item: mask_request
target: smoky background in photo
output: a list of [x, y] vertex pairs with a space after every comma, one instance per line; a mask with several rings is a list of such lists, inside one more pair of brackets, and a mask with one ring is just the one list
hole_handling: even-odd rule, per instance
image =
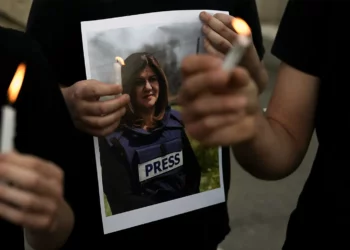
[[[170, 27], [160, 27], [155, 31], [153, 26], [148, 29], [145, 27], [139, 27], [131, 28], [122, 28], [115, 30], [109, 30], [106, 32], [92, 32], [87, 34], [89, 45], [89, 57], [95, 59], [90, 61], [91, 74], [93, 79], [108, 83], [114, 83], [115, 75], [113, 66], [116, 56], [120, 56], [125, 60], [131, 54], [141, 52], [149, 53], [157, 59], [165, 73], [169, 83], [169, 99], [170, 103], [176, 103], [176, 96], [181, 85], [181, 75], [180, 68], [182, 60], [188, 55], [193, 54], [204, 53], [202, 36], [192, 36], [199, 32], [192, 32], [198, 27], [179, 23], [180, 24], [175, 24]], [[140, 45], [139, 38], [145, 41]]]

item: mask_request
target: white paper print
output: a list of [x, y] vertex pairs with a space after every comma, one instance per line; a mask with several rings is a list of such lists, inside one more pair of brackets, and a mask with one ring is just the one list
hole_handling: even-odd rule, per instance
[[[131, 102], [116, 132], [104, 138], [94, 138], [102, 218], [105, 234], [152, 222], [224, 202], [225, 196], [223, 184], [221, 148], [206, 148], [187, 136], [181, 117], [180, 108], [175, 101], [181, 82], [179, 67], [184, 57], [191, 54], [204, 53], [203, 40], [199, 15], [202, 10], [192, 10], [188, 11], [167, 11], [116, 18], [85, 22], [81, 24], [87, 79], [94, 79], [115, 85], [114, 63], [117, 56], [124, 58], [125, 64], [122, 68], [122, 78], [123, 92], [130, 95]], [[224, 11], [205, 10], [212, 14]]]

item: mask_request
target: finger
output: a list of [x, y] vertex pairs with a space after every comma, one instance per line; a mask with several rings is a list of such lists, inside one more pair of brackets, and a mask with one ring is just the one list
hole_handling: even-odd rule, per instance
[[42, 213], [37, 213], [26, 212], [3, 203], [0, 203], [0, 217], [22, 227], [40, 230], [44, 229], [48, 229], [51, 228], [52, 222], [53, 222], [52, 217], [46, 215]]
[[42, 212], [53, 212], [56, 208], [55, 204], [49, 199], [38, 195], [34, 193], [27, 192], [19, 189], [15, 187], [11, 187], [8, 185], [0, 185], [0, 201], [7, 204], [11, 204], [27, 211]]
[[232, 30], [233, 30], [232, 22], [235, 17], [222, 13], [217, 13], [213, 15], [213, 16], [227, 27]]
[[251, 83], [252, 80], [250, 75], [248, 71], [245, 68], [241, 67], [237, 67], [231, 71], [230, 80], [232, 86], [238, 87], [242, 87], [246, 86]]
[[179, 102], [182, 106], [192, 101], [197, 96], [206, 92], [210, 92], [214, 94], [219, 94], [228, 93], [228, 91], [236, 91], [240, 88], [247, 86], [252, 81], [248, 72], [248, 71], [241, 67], [237, 67], [230, 72], [226, 72], [221, 69], [217, 70], [208, 71], [203, 73], [199, 73], [184, 80], [179, 92]]
[[199, 142], [203, 141], [206, 136], [214, 131], [220, 130], [221, 128], [229, 125], [236, 122], [241, 118], [243, 114], [241, 113], [237, 113], [239, 114], [218, 115], [214, 115], [208, 116], [191, 123], [185, 123], [186, 127], [186, 129], [189, 135], [196, 140], [201, 141]]
[[102, 96], [115, 95], [121, 94], [122, 92], [122, 86], [118, 84], [109, 84], [93, 80], [88, 80], [90, 81], [85, 81], [81, 82], [81, 85], [77, 86], [75, 90], [74, 95], [77, 99], [90, 100], [96, 100]]
[[200, 13], [200, 20], [205, 23], [208, 24], [212, 18], [214, 18], [218, 20], [223, 23], [226, 27], [231, 28], [232, 28], [232, 21], [234, 17], [223, 13], [216, 13], [213, 15], [212, 15], [205, 11], [204, 11]]
[[235, 30], [232, 23], [233, 23], [233, 20], [238, 17], [234, 17], [223, 13], [217, 13], [213, 15], [217, 20], [223, 23], [226, 27], [234, 32], [233, 38], [233, 40], [229, 39], [229, 37], [227, 37], [228, 41], [232, 43], [236, 37], [237, 32]]
[[185, 122], [196, 120], [202, 117], [211, 115], [236, 114], [244, 110], [247, 103], [246, 97], [242, 96], [223, 95], [217, 96], [209, 95], [205, 98], [200, 98], [194, 101], [189, 105], [184, 106], [182, 110], [182, 117]]
[[57, 181], [56, 179], [48, 178], [42, 175], [33, 169], [24, 167], [20, 167], [11, 163], [0, 163], [0, 179], [14, 184], [17, 187], [24, 190], [31, 191], [40, 195], [54, 197], [61, 197], [63, 191], [62, 184]]
[[[225, 14], [218, 13], [213, 16], [208, 13], [204, 12], [200, 14], [200, 18], [206, 27], [211, 28], [207, 31], [210, 33], [212, 31], [222, 37], [230, 43], [231, 43], [235, 40], [236, 36], [236, 34], [233, 30], [232, 23], [233, 17]], [[206, 34], [206, 32], [203, 33]]]
[[207, 38], [205, 38], [204, 41], [204, 48], [206, 51], [208, 53], [214, 56], [216, 56], [220, 58], [224, 58], [225, 56], [224, 54], [220, 52], [212, 46], [210, 42], [209, 42]]
[[240, 122], [232, 126], [232, 125], [225, 126], [208, 134], [204, 137], [202, 137], [200, 143], [206, 146], [212, 147], [213, 146], [230, 146], [238, 144], [251, 139], [255, 136], [256, 129], [255, 117], [248, 117]]
[[109, 126], [105, 128], [101, 131], [101, 134], [106, 136], [107, 135], [111, 134], [112, 133], [118, 128], [120, 124], [120, 120], [117, 121]]
[[184, 78], [185, 77], [195, 74], [199, 72], [201, 72], [216, 69], [222, 67], [222, 63], [223, 63], [221, 59], [211, 55], [201, 54], [202, 55], [195, 54], [197, 55], [192, 55], [185, 57], [186, 58], [182, 61], [181, 68], [181, 72]]
[[205, 25], [203, 25], [202, 30], [208, 40], [213, 47], [218, 50], [226, 54], [230, 49], [232, 46], [232, 44], [225, 38], [220, 34], [219, 34], [214, 31], [209, 27]]
[[109, 126], [101, 129], [89, 128], [86, 129], [87, 132], [92, 135], [99, 137], [101, 137], [109, 135], [115, 131], [118, 127], [120, 124], [120, 120], [117, 121]]
[[103, 129], [106, 127], [108, 127], [113, 124], [120, 120], [124, 115], [126, 111], [126, 109], [127, 108], [123, 107], [118, 110], [106, 116], [86, 116], [81, 118], [82, 122], [88, 126], [92, 129]]
[[130, 99], [129, 95], [125, 94], [124, 95], [118, 96], [110, 100], [102, 101], [89, 102], [85, 101], [81, 103], [80, 107], [77, 110], [78, 113], [82, 115], [91, 116], [105, 116], [113, 113], [125, 106], [129, 103]]
[[231, 85], [229, 81], [230, 77], [230, 74], [220, 69], [221, 70], [216, 70], [206, 71], [202, 73], [199, 73], [188, 78], [184, 80], [179, 92], [179, 103], [183, 105], [188, 102], [190, 102], [198, 95], [204, 92], [223, 93], [227, 92], [227, 87]]
[[10, 164], [30, 170], [24, 173], [30, 173], [34, 174], [36, 172], [40, 174], [44, 175], [44, 177], [57, 180], [57, 182], [63, 182], [63, 171], [57, 166], [53, 163], [40, 158], [33, 155], [28, 155], [15, 152], [13, 152], [6, 154], [0, 154], [0, 164]]

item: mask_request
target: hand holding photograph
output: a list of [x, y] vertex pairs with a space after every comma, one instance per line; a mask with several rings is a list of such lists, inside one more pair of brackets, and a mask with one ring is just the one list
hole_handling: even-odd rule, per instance
[[[85, 22], [82, 23], [82, 34], [87, 78], [113, 84], [121, 84], [124, 92], [130, 96], [130, 102], [117, 130], [105, 137], [94, 138], [96, 160], [103, 225], [105, 234], [137, 226], [224, 202], [225, 198], [222, 173], [222, 148], [207, 148], [187, 136], [181, 117], [181, 108], [177, 105], [176, 96], [181, 84], [180, 65], [183, 58], [189, 54], [204, 53], [203, 43], [199, 15], [202, 10], [190, 11], [170, 11]], [[102, 100], [119, 97], [117, 96], [101, 97]], [[222, 12], [222, 11], [206, 11], [210, 13]]]

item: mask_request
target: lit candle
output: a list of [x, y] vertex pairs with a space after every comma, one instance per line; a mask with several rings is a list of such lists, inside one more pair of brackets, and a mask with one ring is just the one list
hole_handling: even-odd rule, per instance
[[[124, 61], [121, 57], [117, 57], [115, 58], [114, 69], [115, 79], [114, 83], [118, 85], [122, 85], [122, 76], [121, 67], [125, 65]], [[104, 96], [99, 99], [103, 101], [109, 100], [115, 98], [115, 96]]]
[[11, 151], [15, 148], [14, 143], [16, 127], [16, 111], [11, 105], [15, 102], [17, 98], [23, 82], [26, 70], [26, 65], [22, 63], [19, 65], [11, 83], [8, 89], [8, 100], [10, 105], [3, 106], [2, 109], [1, 132], [1, 153], [6, 153]]
[[115, 84], [123, 85], [122, 84], [122, 78], [121, 67], [125, 65], [124, 61], [121, 57], [117, 57], [116, 56], [114, 65], [115, 73]]
[[237, 37], [232, 47], [226, 56], [223, 65], [223, 69], [226, 70], [231, 70], [237, 66], [240, 62], [246, 50], [251, 44], [251, 32], [250, 28], [246, 22], [242, 19], [238, 18], [233, 18], [232, 21], [232, 25], [234, 29], [237, 33]]

